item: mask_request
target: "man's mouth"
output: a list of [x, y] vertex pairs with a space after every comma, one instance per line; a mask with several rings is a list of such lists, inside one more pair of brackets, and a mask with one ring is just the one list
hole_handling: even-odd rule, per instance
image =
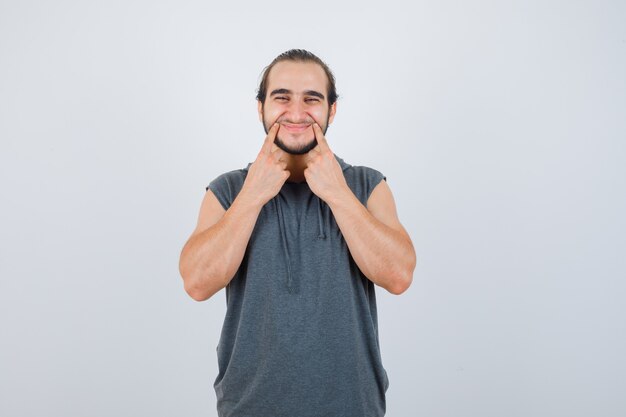
[[282, 123], [281, 125], [287, 129], [287, 131], [297, 133], [297, 132], [301, 132], [307, 129], [312, 124], [294, 124]]

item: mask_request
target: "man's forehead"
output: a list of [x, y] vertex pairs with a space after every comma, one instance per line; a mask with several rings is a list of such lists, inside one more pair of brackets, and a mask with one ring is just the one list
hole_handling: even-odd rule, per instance
[[306, 94], [307, 91], [314, 91], [325, 90], [327, 81], [326, 75], [324, 71], [318, 64], [314, 63], [282, 62], [278, 62], [271, 70], [268, 76], [268, 91], [272, 91], [276, 89], [285, 89], [294, 94]]

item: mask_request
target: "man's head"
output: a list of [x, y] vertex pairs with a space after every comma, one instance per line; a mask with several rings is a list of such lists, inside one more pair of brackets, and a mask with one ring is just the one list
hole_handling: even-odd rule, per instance
[[325, 135], [329, 125], [335, 117], [337, 96], [334, 76], [326, 64], [313, 54], [301, 49], [292, 49], [278, 56], [264, 70], [261, 82], [257, 94], [259, 118], [267, 134], [273, 123], [278, 122], [281, 126], [274, 141], [276, 145], [289, 154], [299, 155], [307, 153], [317, 145], [313, 130], [312, 123], [317, 122]]

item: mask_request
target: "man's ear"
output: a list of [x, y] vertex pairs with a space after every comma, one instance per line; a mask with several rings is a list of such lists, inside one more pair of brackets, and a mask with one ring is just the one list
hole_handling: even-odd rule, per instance
[[337, 102], [338, 101], [335, 101], [330, 108], [329, 113], [329, 119], [328, 124], [331, 124], [334, 118], [336, 112]]
[[259, 119], [262, 123], [263, 122], [262, 111], [262, 102], [259, 100], [257, 100], [258, 107], [258, 111]]

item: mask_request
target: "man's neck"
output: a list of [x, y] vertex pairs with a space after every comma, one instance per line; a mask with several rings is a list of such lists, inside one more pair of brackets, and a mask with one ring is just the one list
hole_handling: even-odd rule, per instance
[[304, 171], [307, 167], [306, 160], [307, 155], [295, 155], [287, 154], [283, 158], [287, 163], [286, 169], [291, 173], [287, 180], [289, 182], [297, 183], [304, 182], [306, 179], [304, 175]]
[[[288, 163], [286, 169], [291, 173], [286, 182], [298, 183], [305, 181], [304, 171], [307, 166], [306, 161], [307, 154], [299, 155], [295, 155], [289, 154], [285, 152], [284, 156], [280, 159]], [[277, 144], [272, 144], [272, 152], [278, 148]]]

